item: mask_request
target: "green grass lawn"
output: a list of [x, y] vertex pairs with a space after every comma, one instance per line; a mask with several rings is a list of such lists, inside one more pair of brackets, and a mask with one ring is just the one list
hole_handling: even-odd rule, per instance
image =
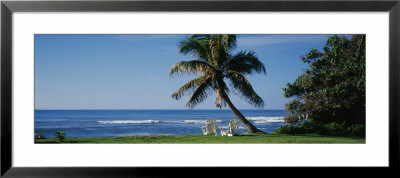
[[[281, 144], [304, 143], [325, 143], [348, 144], [346, 143], [355, 144], [365, 144], [365, 138], [355, 137], [340, 137], [328, 136], [305, 134], [307, 135], [295, 135], [273, 134], [267, 134], [265, 135], [245, 135], [229, 137], [227, 136], [215, 136], [193, 135], [167, 135], [145, 136], [133, 136], [111, 137], [70, 138], [66, 138], [65, 143], [94, 143], [107, 144], [111, 143], [128, 144], [187, 144], [230, 144], [228, 143], [237, 144]], [[54, 138], [50, 138], [48, 139], [35, 139], [35, 143], [60, 143]]]

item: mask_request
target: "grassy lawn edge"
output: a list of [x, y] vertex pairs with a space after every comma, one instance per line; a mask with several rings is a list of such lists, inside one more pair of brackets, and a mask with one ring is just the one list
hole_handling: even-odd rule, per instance
[[40, 139], [35, 139], [35, 143], [40, 144], [55, 144], [59, 143], [72, 144], [93, 143], [106, 144], [297, 144], [306, 144], [310, 143], [319, 144], [365, 144], [365, 138], [359, 137], [351, 137], [329, 136], [309, 134], [294, 135], [278, 134], [252, 135], [244, 134], [243, 135], [230, 137], [226, 136], [202, 135], [165, 135], [143, 136], [131, 136], [109, 137], [96, 137], [74, 138], [67, 138], [63, 143], [54, 138]]

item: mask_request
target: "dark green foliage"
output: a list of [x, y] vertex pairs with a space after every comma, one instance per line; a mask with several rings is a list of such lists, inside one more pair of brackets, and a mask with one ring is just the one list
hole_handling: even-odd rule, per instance
[[64, 142], [67, 134], [69, 133], [69, 129], [68, 131], [60, 130], [58, 131], [57, 131], [54, 133], [56, 137], [59, 142]]
[[322, 135], [339, 136], [359, 136], [364, 137], [365, 135], [365, 124], [348, 124], [345, 122], [337, 122], [323, 123], [312, 121], [307, 121], [303, 123], [296, 125], [287, 125], [277, 129], [273, 132], [276, 134], [318, 134]]
[[287, 125], [279, 128], [274, 131], [274, 133], [279, 134], [314, 134], [318, 133], [316, 130], [317, 127], [315, 122], [304, 122], [304, 123], [297, 125]]
[[[362, 124], [355, 127], [359, 130], [363, 128], [361, 125], [365, 125], [365, 51], [365, 35], [354, 35], [350, 38], [343, 36], [339, 36], [335, 35], [328, 38], [322, 52], [312, 48], [309, 53], [302, 57], [303, 62], [309, 64], [309, 68], [292, 83], [288, 83], [286, 88], [283, 88], [285, 97], [294, 99], [286, 104], [287, 115], [285, 119], [287, 123], [293, 124], [306, 118], [312, 119], [315, 123], [320, 123], [324, 125], [326, 131], [341, 135], [344, 130], [349, 128], [349, 125]], [[342, 123], [347, 123], [345, 127]]]
[[366, 135], [366, 125], [364, 124], [353, 124], [355, 125], [351, 125], [350, 130], [350, 135], [358, 136], [362, 136], [365, 137]]

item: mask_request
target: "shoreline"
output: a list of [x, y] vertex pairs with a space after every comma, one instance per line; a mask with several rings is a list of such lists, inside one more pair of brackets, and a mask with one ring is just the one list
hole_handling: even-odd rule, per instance
[[[67, 136], [74, 137], [112, 137], [128, 135], [145, 135], [168, 134], [180, 135], [197, 134], [202, 134], [201, 127], [205, 126], [207, 118], [214, 118], [217, 122], [217, 127], [225, 128], [229, 126], [229, 121], [236, 118], [233, 112], [226, 110], [90, 110], [79, 110], [73, 111], [69, 110], [57, 111], [35, 110], [35, 133], [44, 132], [46, 138], [54, 137], [54, 132], [60, 130], [71, 131]], [[248, 120], [256, 125], [260, 129], [266, 132], [271, 133], [278, 128], [285, 125], [283, 121], [284, 110], [273, 111], [265, 110], [244, 110], [243, 112]], [[239, 123], [239, 133], [249, 132], [242, 123]]]

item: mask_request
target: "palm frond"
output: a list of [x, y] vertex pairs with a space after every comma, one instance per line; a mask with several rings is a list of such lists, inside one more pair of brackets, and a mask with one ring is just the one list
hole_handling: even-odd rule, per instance
[[266, 74], [266, 70], [264, 64], [260, 61], [259, 61], [257, 56], [256, 56], [254, 51], [250, 51], [248, 52], [244, 51], [240, 51], [231, 58], [231, 60], [225, 64], [224, 69], [225, 71], [232, 70], [236, 71], [243, 74], [252, 74], [253, 72], [262, 73]]
[[230, 49], [235, 45], [234, 43], [236, 39], [236, 38], [233, 37], [228, 35], [213, 35], [209, 40], [209, 45], [211, 54], [212, 62], [216, 68], [221, 69], [223, 68], [221, 68], [230, 58]]
[[190, 54], [195, 57], [199, 58], [201, 60], [205, 61], [209, 61], [211, 57], [210, 54], [209, 50], [208, 41], [204, 40], [200, 40], [196, 38], [190, 37], [180, 41], [179, 47], [178, 45], [179, 52], [185, 55]]
[[210, 34], [195, 34], [190, 37], [193, 38], [200, 40], [207, 40], [207, 41], [214, 35]]
[[192, 108], [206, 99], [212, 92], [215, 88], [213, 85], [214, 84], [212, 78], [208, 78], [208, 79], [201, 83], [195, 90], [192, 94], [189, 100], [186, 105], [186, 107], [188, 107]]
[[205, 61], [219, 68], [229, 61], [230, 57], [230, 50], [234, 49], [237, 43], [236, 39], [236, 35], [223, 35], [201, 34], [195, 34], [181, 41], [179, 45], [179, 52], [185, 55], [190, 54], [196, 57], [200, 60]]
[[232, 49], [236, 48], [237, 44], [236, 35], [229, 34], [231, 35], [223, 35], [223, 39], [226, 52], [227, 51], [234, 50]]
[[247, 75], [255, 73], [253, 72], [261, 73], [265, 73], [258, 70], [256, 70], [253, 64], [237, 64], [239, 65], [235, 65], [228, 68], [228, 70], [230, 70], [238, 72], [244, 75]]
[[193, 90], [197, 87], [201, 85], [203, 83], [208, 79], [211, 77], [207, 75], [204, 76], [201, 76], [190, 81], [185, 84], [181, 87], [175, 92], [172, 94], [172, 98], [176, 99], [177, 100], [181, 98], [184, 94], [189, 92]]
[[227, 71], [228, 74], [226, 76], [230, 81], [233, 88], [238, 90], [241, 95], [251, 104], [257, 107], [263, 107], [264, 103], [262, 99], [254, 90], [247, 78], [241, 74], [239, 72], [230, 70], [231, 71]]
[[196, 74], [202, 75], [206, 74], [211, 73], [214, 71], [214, 67], [209, 64], [206, 62], [199, 60], [193, 60], [189, 61], [182, 61], [177, 63], [173, 66], [171, 68], [169, 72], [169, 76], [171, 76], [174, 74], [185, 74], [183, 73]]

